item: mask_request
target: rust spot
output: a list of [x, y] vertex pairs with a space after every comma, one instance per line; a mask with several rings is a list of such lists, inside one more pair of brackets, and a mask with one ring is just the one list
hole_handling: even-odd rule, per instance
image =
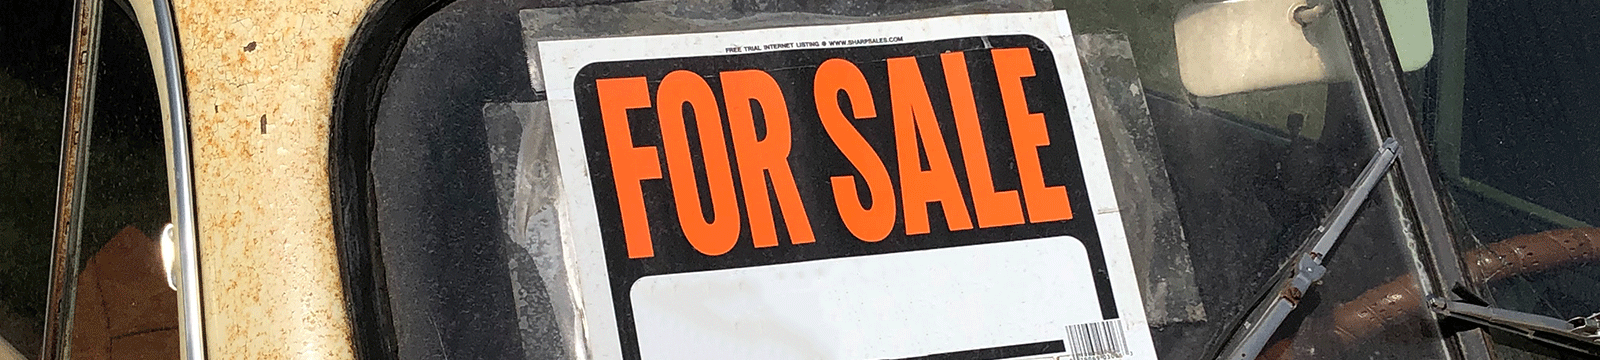
[[247, 52], [254, 52], [257, 46], [257, 43], [253, 41], [252, 41], [245, 45], [243, 49]]
[[[334, 39], [330, 42], [331, 48], [334, 54], [338, 54], [342, 53], [344, 49], [346, 44], [346, 40], [341, 37]], [[337, 66], [337, 61], [333, 65]]]
[[1292, 287], [1287, 287], [1282, 291], [1280, 293], [1280, 297], [1289, 301], [1293, 305], [1297, 306], [1303, 294], [1300, 290], [1291, 286]]

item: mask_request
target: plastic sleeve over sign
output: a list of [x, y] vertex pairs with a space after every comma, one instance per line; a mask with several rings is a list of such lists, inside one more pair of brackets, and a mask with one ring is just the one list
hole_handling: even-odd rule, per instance
[[[511, 245], [506, 247], [526, 351], [533, 357], [532, 344], [549, 343], [548, 333], [537, 330], [541, 325], [554, 321], [569, 351], [562, 351], [568, 357], [587, 358], [581, 315], [607, 309], [584, 309], [574, 293], [577, 287], [572, 278], [576, 270], [571, 264], [571, 238], [562, 236], [560, 223], [572, 214], [561, 213], [563, 189], [558, 188], [560, 174], [546, 101], [528, 103], [490, 104], [484, 108], [495, 166], [496, 185]], [[659, 2], [568, 8], [523, 10], [521, 14], [533, 88], [542, 93], [546, 88], [540, 71], [538, 42], [544, 40], [669, 33], [860, 22], [961, 14], [1040, 10], [1050, 8], [1047, 2], [981, 2], [941, 7], [897, 9], [893, 11], [865, 12], [873, 16], [845, 16], [862, 14], [861, 9], [823, 9], [813, 13], [802, 10], [778, 11], [742, 11], [717, 0], [667, 6]], [[502, 135], [513, 124], [521, 130], [514, 139]], [[515, 158], [515, 168], [500, 166], [509, 158]], [[596, 183], [610, 183], [609, 179], [594, 179]], [[979, 223], [985, 221], [983, 213], [977, 213]], [[603, 221], [603, 226], [623, 226]], [[776, 222], [783, 223], [788, 210]], [[1115, 177], [1116, 184], [1127, 180]], [[774, 203], [775, 209], [786, 206]], [[783, 201], [781, 192], [776, 201]]]

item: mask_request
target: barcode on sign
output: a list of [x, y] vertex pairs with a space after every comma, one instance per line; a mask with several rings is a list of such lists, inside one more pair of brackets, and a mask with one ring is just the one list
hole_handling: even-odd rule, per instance
[[1067, 356], [1060, 359], [1086, 360], [1091, 359], [1121, 359], [1132, 355], [1129, 350], [1124, 332], [1123, 323], [1119, 318], [1101, 321], [1071, 325], [1066, 327], [1065, 343]]

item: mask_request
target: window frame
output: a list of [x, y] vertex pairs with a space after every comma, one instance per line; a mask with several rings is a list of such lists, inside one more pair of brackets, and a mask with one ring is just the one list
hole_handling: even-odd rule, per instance
[[[1416, 222], [1411, 224], [1412, 229], [1422, 240], [1425, 270], [1431, 277], [1428, 291], [1434, 294], [1445, 294], [1448, 286], [1474, 286], [1464, 273], [1465, 266], [1453, 239], [1465, 231], [1450, 221], [1451, 211], [1440, 194], [1444, 186], [1437, 169], [1432, 168], [1430, 145], [1422, 139], [1420, 125], [1414, 117], [1413, 103], [1405, 91], [1405, 78], [1381, 8], [1376, 0], [1347, 0], [1339, 2], [1339, 9], [1348, 20], [1345, 24], [1352, 40], [1351, 46], [1361, 84], [1368, 95], [1375, 119], [1384, 130], [1399, 141], [1403, 149], [1397, 161], [1407, 208]], [[1491, 358], [1488, 335], [1482, 330], [1475, 329], [1446, 335], [1452, 355], [1463, 359], [1486, 360]]]

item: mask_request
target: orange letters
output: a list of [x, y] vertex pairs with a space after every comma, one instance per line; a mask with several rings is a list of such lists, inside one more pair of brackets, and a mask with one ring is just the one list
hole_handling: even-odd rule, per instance
[[995, 69], [1009, 127], [1029, 220], [1032, 223], [1066, 220], [1073, 218], [1065, 189], [1061, 186], [1045, 187], [1040, 163], [1036, 149], [1049, 144], [1043, 114], [1029, 112], [1020, 80], [1025, 77], [1031, 77], [1035, 74], [1029, 50], [1025, 48], [994, 49], [991, 53], [994, 59]]
[[979, 226], [986, 228], [1020, 224], [1024, 222], [1020, 202], [1016, 191], [995, 191], [984, 140], [980, 127], [970, 80], [963, 52], [951, 52], [940, 55], [943, 65], [969, 185]]
[[866, 79], [854, 64], [842, 59], [828, 59], [818, 68], [814, 83], [814, 95], [821, 123], [840, 151], [862, 175], [870, 195], [871, 206], [860, 203], [857, 187], [852, 176], [835, 176], [830, 179], [841, 219], [852, 234], [863, 241], [874, 242], [884, 239], [893, 228], [896, 204], [889, 175], [881, 159], [845, 116], [838, 103], [838, 96], [841, 91], [848, 97], [855, 119], [870, 119], [877, 116]]
[[[1044, 114], [1030, 112], [1022, 79], [1036, 76], [1029, 48], [1011, 48], [990, 50], [997, 81], [1000, 101], [1012, 147], [1020, 189], [996, 190], [990, 155], [983, 132], [983, 122], [1001, 120], [980, 118], [965, 51], [939, 55], [967, 186], [961, 186], [931, 96], [916, 57], [889, 58], [884, 61], [897, 167], [899, 191], [882, 158], [855, 124], [878, 117], [870, 82], [857, 65], [845, 59], [828, 59], [817, 66], [812, 85], [817, 119], [793, 119], [783, 86], [763, 70], [739, 70], [719, 72], [722, 103], [704, 76], [688, 70], [671, 71], [652, 90], [645, 76], [596, 80], [595, 87], [628, 258], [647, 258], [655, 256], [642, 182], [663, 179], [663, 165], [683, 237], [697, 252], [714, 257], [735, 249], [747, 219], [752, 248], [771, 248], [780, 246], [775, 218], [781, 217], [791, 245], [817, 242], [790, 160], [795, 145], [791, 123], [815, 121], [859, 175], [839, 175], [828, 178], [841, 222], [854, 237], [865, 242], [883, 241], [900, 222], [907, 236], [930, 233], [929, 206], [938, 203], [950, 232], [975, 228], [990, 228], [1073, 219], [1065, 186], [1046, 186], [1038, 150], [1051, 144]], [[663, 144], [658, 147], [635, 145], [628, 110], [654, 108]], [[689, 124], [692, 120], [697, 141], [691, 143]], [[757, 108], [765, 131], [757, 132]], [[704, 173], [705, 184], [698, 183], [697, 170]], [[808, 148], [816, 140], [803, 140]], [[724, 108], [728, 127], [724, 130]]]
[[[658, 91], [657, 108], [670, 181], [683, 234], [695, 249], [707, 255], [720, 255], [732, 249], [737, 240], [741, 225], [719, 109], [711, 89], [704, 79], [692, 72], [679, 69], [665, 76]], [[707, 221], [702, 208], [687, 136], [683, 107], [685, 103], [692, 109], [699, 136], [701, 152], [711, 200], [712, 220]]]
[[[772, 185], [793, 244], [814, 242], [809, 219], [805, 211], [788, 162], [791, 143], [789, 111], [779, 85], [768, 73], [758, 70], [722, 72], [721, 77], [735, 153], [737, 158], [754, 247], [770, 247], [778, 245], [768, 197], [766, 176], [770, 175]], [[766, 126], [766, 137], [757, 141], [751, 102], [760, 103]]]
[[629, 258], [645, 258], [654, 256], [653, 247], [640, 182], [645, 180], [662, 178], [657, 150], [654, 146], [634, 147], [626, 110], [651, 107], [646, 79], [642, 77], [597, 80], [596, 87], [619, 204]]
[[[964, 202], [964, 197], [955, 176], [948, 149], [945, 145], [915, 58], [902, 57], [888, 59], [887, 63], [900, 174], [902, 198], [905, 205], [904, 221], [907, 234], [924, 234], [929, 232], [927, 203], [938, 202], [942, 205], [948, 227], [951, 231], [972, 229], [971, 221]], [[925, 152], [929, 169], [923, 172], [918, 142], [919, 138]]]

